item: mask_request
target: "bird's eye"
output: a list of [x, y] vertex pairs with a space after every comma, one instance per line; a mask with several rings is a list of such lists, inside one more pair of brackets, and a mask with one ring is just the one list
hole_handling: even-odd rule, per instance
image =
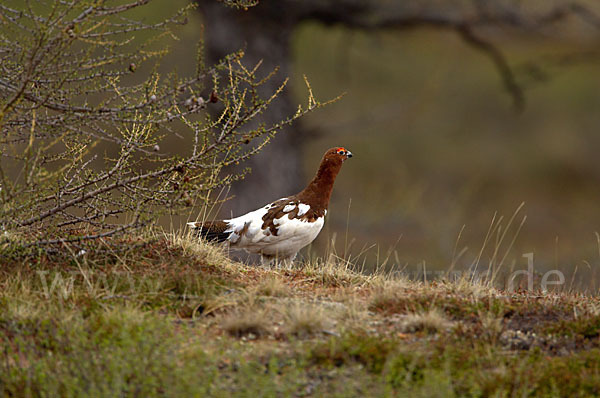
[[337, 153], [341, 155], [345, 155], [346, 152], [344, 151], [346, 150], [340, 149]]

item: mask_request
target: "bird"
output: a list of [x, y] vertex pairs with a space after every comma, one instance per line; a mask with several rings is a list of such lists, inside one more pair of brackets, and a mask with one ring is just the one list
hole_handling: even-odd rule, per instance
[[250, 253], [261, 254], [261, 264], [283, 263], [290, 266], [297, 255], [298, 251], [312, 242], [319, 234], [323, 226], [335, 180], [345, 160], [354, 155], [342, 146], [328, 149], [323, 156], [315, 176], [302, 191], [294, 195], [278, 199], [258, 209], [234, 218], [221, 220], [187, 223], [194, 233], [211, 242], [225, 242], [227, 246], [244, 250]]

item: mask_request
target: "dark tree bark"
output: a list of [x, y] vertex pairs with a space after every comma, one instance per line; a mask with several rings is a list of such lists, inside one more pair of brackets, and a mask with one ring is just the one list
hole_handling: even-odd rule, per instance
[[[456, 34], [467, 44], [487, 57], [497, 71], [503, 86], [518, 112], [525, 106], [525, 96], [512, 68], [500, 48], [486, 31], [492, 30], [515, 31], [522, 34], [560, 35], [560, 23], [569, 20], [600, 30], [600, 19], [594, 11], [586, 6], [571, 2], [549, 2], [534, 11], [522, 6], [519, 0], [458, 0], [453, 2], [438, 0], [403, 1], [385, 0], [264, 0], [245, 11], [227, 7], [220, 2], [212, 0], [197, 0], [204, 18], [206, 51], [210, 61], [240, 49], [245, 49], [245, 60], [250, 65], [263, 61], [262, 71], [268, 72], [279, 66], [279, 75], [264, 87], [274, 92], [289, 73], [291, 60], [290, 47], [291, 35], [297, 25], [308, 20], [317, 21], [327, 25], [340, 24], [350, 28], [367, 30], [384, 29], [404, 30], [419, 27], [448, 30]], [[233, 207], [227, 207], [237, 213], [252, 209], [280, 196], [294, 193], [300, 189], [306, 179], [300, 172], [303, 135], [301, 126], [297, 124], [280, 133], [266, 149], [248, 163], [253, 172], [244, 182], [233, 187], [232, 193], [243, 200], [232, 201]], [[277, 121], [294, 112], [295, 107], [286, 91], [263, 117], [265, 123]]]
[[[261, 88], [271, 93], [275, 92], [290, 73], [290, 35], [296, 23], [285, 20], [285, 14], [281, 15], [279, 8], [269, 4], [279, 2], [266, 2], [247, 11], [242, 11], [230, 8], [217, 1], [200, 1], [200, 8], [204, 16], [205, 32], [205, 47], [208, 63], [241, 49], [245, 52], [244, 61], [248, 66], [253, 66], [262, 61], [260, 72], [266, 75], [278, 67], [279, 72]], [[299, 123], [283, 129], [262, 152], [244, 165], [251, 167], [251, 172], [242, 183], [234, 184], [229, 194], [235, 195], [238, 200], [229, 201], [224, 207], [235, 214], [252, 210], [279, 197], [295, 193], [301, 189], [304, 181], [301, 171], [301, 150], [302, 132]], [[268, 125], [275, 123], [294, 113], [297, 107], [291, 100], [288, 89], [269, 108], [268, 114], [263, 114], [260, 120]]]

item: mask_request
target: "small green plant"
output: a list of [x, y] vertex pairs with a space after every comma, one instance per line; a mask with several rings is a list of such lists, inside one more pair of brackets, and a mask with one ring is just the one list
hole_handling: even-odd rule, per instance
[[393, 341], [376, 337], [370, 336], [364, 333], [348, 333], [340, 337], [334, 337], [323, 343], [317, 344], [310, 352], [309, 359], [315, 363], [333, 366], [341, 366], [351, 361], [355, 361], [362, 364], [371, 372], [376, 373], [380, 373], [383, 369], [388, 357], [396, 345]]

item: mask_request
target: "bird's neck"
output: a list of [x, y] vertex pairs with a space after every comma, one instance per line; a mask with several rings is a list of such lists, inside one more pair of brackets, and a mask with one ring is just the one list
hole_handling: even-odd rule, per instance
[[317, 172], [313, 179], [303, 191], [298, 194], [298, 197], [301, 202], [309, 205], [315, 210], [327, 210], [335, 179], [341, 168], [341, 162], [335, 162], [330, 160], [324, 159], [321, 163]]

